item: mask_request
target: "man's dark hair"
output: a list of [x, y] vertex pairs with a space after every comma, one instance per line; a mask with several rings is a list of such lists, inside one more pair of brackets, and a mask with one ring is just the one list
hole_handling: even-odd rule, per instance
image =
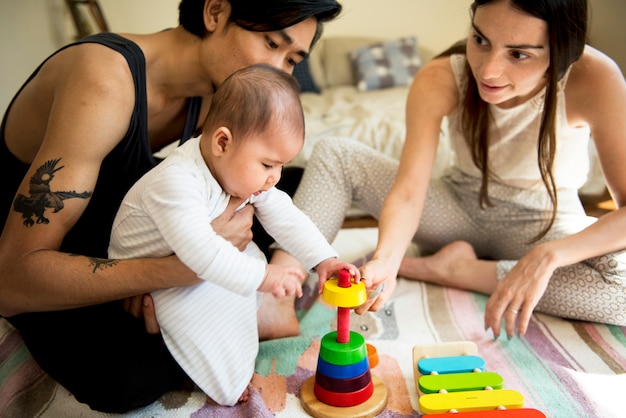
[[[321, 36], [324, 23], [332, 20], [340, 14], [342, 6], [335, 0], [229, 0], [231, 7], [231, 14], [229, 18], [229, 23], [233, 23], [247, 30], [258, 32], [265, 32], [281, 30], [299, 23], [310, 18], [315, 18], [317, 22], [316, 32], [312, 42], [311, 48]], [[203, 15], [205, 0], [181, 0], [179, 7], [179, 22], [187, 31], [202, 38], [206, 33]]]

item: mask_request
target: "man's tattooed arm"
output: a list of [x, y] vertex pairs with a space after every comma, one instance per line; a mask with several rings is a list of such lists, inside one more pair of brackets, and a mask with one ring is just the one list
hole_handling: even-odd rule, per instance
[[[88, 258], [90, 267], [93, 267], [93, 274], [98, 270], [104, 270], [109, 267], [111, 267], [118, 264], [120, 260], [116, 259], [107, 259], [85, 256]], [[74, 254], [69, 255], [77, 257], [82, 255]]]
[[64, 168], [64, 166], [56, 167], [61, 158], [53, 160], [49, 160], [37, 169], [37, 170], [30, 180], [29, 187], [29, 196], [21, 194], [17, 195], [13, 205], [14, 211], [21, 213], [24, 220], [23, 223], [26, 227], [31, 227], [35, 224], [49, 224], [49, 219], [44, 216], [47, 209], [51, 209], [55, 213], [63, 209], [64, 205], [63, 200], [73, 198], [87, 199], [92, 196], [92, 192], [86, 191], [81, 192], [71, 191], [53, 191], [50, 184], [54, 178], [56, 172]]

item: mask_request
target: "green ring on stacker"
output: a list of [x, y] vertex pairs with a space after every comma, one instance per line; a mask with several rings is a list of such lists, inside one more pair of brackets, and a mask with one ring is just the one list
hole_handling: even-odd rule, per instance
[[346, 343], [342, 344], [337, 342], [337, 331], [328, 333], [322, 338], [319, 355], [325, 362], [335, 365], [351, 365], [359, 362], [367, 357], [367, 349], [364, 337], [360, 334], [356, 332], [350, 331], [350, 340]]

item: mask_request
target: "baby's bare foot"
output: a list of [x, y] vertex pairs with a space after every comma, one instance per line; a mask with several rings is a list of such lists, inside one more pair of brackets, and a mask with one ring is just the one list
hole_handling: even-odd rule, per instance
[[240, 397], [238, 401], [239, 402], [247, 402], [250, 398], [250, 387], [248, 386], [244, 391]]
[[270, 294], [266, 293], [262, 295], [262, 301], [258, 313], [258, 323], [259, 339], [263, 341], [273, 339], [296, 336], [299, 334], [300, 329], [295, 310], [295, 296], [290, 296], [282, 298], [275, 298]]

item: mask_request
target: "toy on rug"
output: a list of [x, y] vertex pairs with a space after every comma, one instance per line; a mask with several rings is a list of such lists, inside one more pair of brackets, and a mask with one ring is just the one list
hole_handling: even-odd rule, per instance
[[322, 299], [327, 303], [337, 307], [337, 330], [326, 334], [321, 341], [316, 374], [305, 381], [301, 389], [301, 401], [304, 408], [310, 415], [319, 418], [344, 417], [348, 416], [373, 417], [385, 408], [387, 401], [387, 390], [383, 382], [370, 372], [370, 368], [376, 366], [378, 359], [375, 348], [367, 343], [362, 335], [350, 330], [350, 310], [363, 304], [367, 299], [367, 293], [363, 282], [355, 283], [347, 270], [341, 270], [337, 279], [328, 280], [324, 285]]
[[543, 413], [535, 409], [523, 408], [524, 399], [521, 393], [514, 390], [503, 389], [503, 379], [499, 374], [492, 372], [485, 372], [485, 361], [477, 355], [477, 345], [470, 341], [462, 341], [425, 345], [416, 345], [413, 349], [413, 367], [415, 383], [418, 390], [420, 411], [430, 417], [484, 417], [507, 418], [519, 417], [536, 418], [546, 418]]

